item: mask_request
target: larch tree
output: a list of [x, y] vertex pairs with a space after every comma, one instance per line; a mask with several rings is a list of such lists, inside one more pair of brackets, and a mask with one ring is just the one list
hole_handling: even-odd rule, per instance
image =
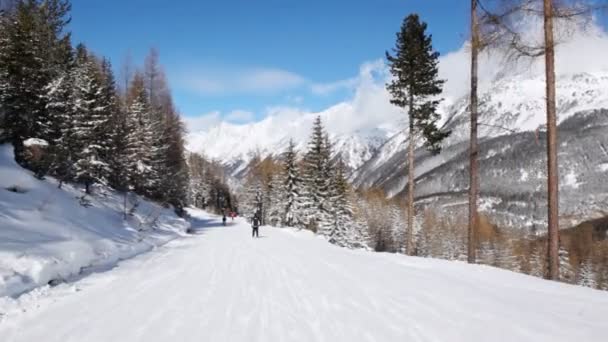
[[[547, 140], [546, 144], [547, 154], [547, 190], [548, 198], [547, 203], [548, 247], [547, 251], [548, 265], [546, 277], [555, 280], [560, 279], [559, 234], [559, 192], [557, 118], [556, 105], [556, 92], [555, 47], [558, 41], [567, 37], [555, 37], [555, 24], [557, 19], [559, 25], [579, 25], [579, 18], [589, 18], [593, 12], [606, 7], [606, 5], [592, 0], [571, 1], [539, 0], [499, 0], [499, 4], [491, 7], [486, 5], [491, 1], [476, 0], [484, 12], [481, 22], [489, 43], [504, 50], [510, 58], [519, 58], [524, 57], [533, 58], [544, 57], [545, 67], [545, 96]], [[519, 26], [519, 22], [529, 17], [542, 19], [542, 40], [538, 41], [527, 39], [526, 34]]]
[[386, 51], [386, 56], [393, 78], [387, 85], [387, 89], [391, 95], [391, 103], [406, 110], [408, 114], [408, 186], [407, 190], [408, 198], [408, 205], [407, 216], [408, 228], [406, 236], [407, 253], [412, 256], [415, 252], [415, 244], [413, 238], [414, 212], [414, 156], [416, 140], [418, 136], [422, 137], [427, 148], [434, 153], [439, 153], [441, 149], [441, 142], [450, 134], [439, 129], [437, 124], [440, 117], [436, 110], [440, 101], [438, 97], [441, 93], [444, 81], [438, 78], [438, 63], [439, 53], [433, 50], [431, 35], [426, 33], [427, 25], [420, 21], [418, 14], [411, 14], [404, 19], [401, 29], [396, 35], [396, 43], [393, 49], [394, 56]]
[[468, 263], [476, 263], [476, 237], [478, 214], [479, 173], [478, 168], [478, 101], [478, 58], [480, 47], [480, 43], [477, 6], [478, 0], [471, 0], [470, 20], [471, 40], [470, 39], [471, 55], [470, 88], [470, 102], [469, 106], [470, 114], [470, 119], [469, 176], [469, 206], [468, 219], [467, 242], [467, 259]]

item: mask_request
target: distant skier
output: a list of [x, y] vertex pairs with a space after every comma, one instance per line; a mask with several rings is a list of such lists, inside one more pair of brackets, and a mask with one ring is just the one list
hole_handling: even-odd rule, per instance
[[223, 226], [226, 226], [226, 221], [227, 219], [225, 214], [224, 213], [222, 218]]
[[234, 219], [236, 215], [236, 214], [233, 210], [230, 214], [232, 222], [233, 220], [234, 222]]
[[259, 228], [261, 221], [259, 217], [258, 213], [255, 213], [252, 219], [252, 239], [255, 235], [255, 237], [259, 237]]

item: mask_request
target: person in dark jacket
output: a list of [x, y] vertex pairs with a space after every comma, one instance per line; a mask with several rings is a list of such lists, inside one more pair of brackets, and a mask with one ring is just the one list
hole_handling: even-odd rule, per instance
[[261, 221], [258, 214], [257, 213], [253, 216], [252, 221], [252, 239], [255, 235], [255, 237], [259, 237], [259, 228]]
[[222, 222], [225, 227], [226, 225], [226, 223], [227, 219], [225, 213], [222, 218]]

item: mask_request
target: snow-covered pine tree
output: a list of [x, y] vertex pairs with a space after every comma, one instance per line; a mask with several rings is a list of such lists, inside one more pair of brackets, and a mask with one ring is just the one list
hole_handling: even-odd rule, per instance
[[594, 270], [593, 265], [590, 258], [585, 258], [580, 265], [579, 270], [577, 276], [577, 284], [583, 286], [594, 288], [597, 288], [596, 273]]
[[285, 190], [284, 186], [285, 182], [285, 176], [283, 172], [280, 171], [270, 175], [271, 178], [269, 182], [268, 191], [268, 197], [269, 199], [267, 208], [267, 220], [268, 224], [275, 226], [279, 226], [283, 224], [284, 218], [283, 211], [283, 207], [285, 199]]
[[247, 217], [252, 217], [255, 213], [259, 213], [263, 215], [264, 207], [264, 198], [262, 182], [259, 178], [250, 176], [246, 182], [245, 189], [244, 198], [240, 202], [242, 205], [241, 210], [241, 214]]
[[108, 184], [119, 191], [127, 191], [129, 188], [128, 167], [127, 143], [128, 129], [126, 113], [121, 107], [117, 90], [116, 83], [111, 64], [108, 59], [103, 58], [101, 65], [101, 86], [100, 95], [105, 106], [105, 111], [108, 118], [106, 129], [102, 131], [104, 146], [105, 144], [103, 159], [108, 163]]
[[42, 126], [47, 121], [45, 95], [48, 85], [59, 76], [65, 43], [69, 41], [69, 35], [62, 31], [69, 20], [67, 16], [70, 6], [68, 0], [48, 0], [42, 3], [38, 1], [19, 1], [14, 4], [14, 8], [10, 9], [2, 14], [2, 47], [0, 51], [0, 98], [2, 110], [3, 126], [9, 139], [16, 145], [16, 158], [22, 162], [22, 140], [32, 137], [40, 138]]
[[297, 163], [297, 155], [295, 149], [295, 143], [291, 139], [283, 158], [284, 181], [283, 192], [283, 225], [290, 227], [301, 227], [304, 222], [302, 216], [303, 216], [302, 207], [302, 181]]
[[[392, 239], [394, 243], [393, 247], [396, 252], [401, 253], [405, 253], [405, 236], [406, 224], [404, 218], [405, 214], [401, 207], [395, 203], [390, 205], [388, 210], [390, 223], [392, 230]], [[423, 250], [420, 247], [419, 250]]]
[[127, 140], [126, 149], [128, 165], [129, 182], [133, 190], [140, 194], [149, 195], [150, 191], [157, 182], [157, 178], [152, 167], [152, 147], [154, 136], [154, 132], [149, 110], [148, 96], [145, 89], [142, 75], [136, 72], [130, 87], [129, 102], [127, 110]]
[[74, 151], [76, 179], [84, 184], [87, 195], [91, 192], [91, 185], [95, 183], [106, 183], [109, 171], [108, 165], [102, 158], [107, 155], [107, 125], [109, 118], [107, 111], [108, 104], [104, 102], [102, 95], [102, 88], [100, 80], [100, 69], [94, 56], [90, 55], [84, 45], [80, 44], [76, 50], [76, 63], [73, 74], [73, 86], [71, 102], [73, 106], [73, 129], [76, 151]]
[[530, 275], [541, 278], [545, 277], [546, 271], [546, 263], [541, 254], [545, 254], [538, 248], [534, 246], [530, 258]]
[[165, 191], [165, 201], [174, 206], [178, 211], [185, 207], [187, 200], [187, 191], [189, 179], [188, 167], [186, 161], [183, 134], [185, 130], [184, 126], [179, 116], [172, 107], [165, 113], [165, 132], [167, 138], [164, 158], [165, 167], [167, 174], [162, 178]]
[[320, 199], [317, 216], [317, 233], [329, 237], [332, 235], [337, 225], [336, 220], [336, 211], [334, 199], [336, 196], [336, 191], [335, 184], [331, 183], [335, 181], [336, 173], [336, 167], [331, 159], [332, 151], [332, 146], [328, 134], [324, 131], [322, 148], [320, 157], [322, 164], [320, 175], [317, 182], [318, 188], [318, 194], [321, 194]]
[[74, 162], [74, 152], [76, 148], [73, 130], [73, 116], [72, 91], [73, 87], [71, 71], [67, 71], [55, 79], [46, 87], [45, 100], [46, 104], [47, 118], [42, 133], [43, 139], [50, 144], [49, 153], [50, 161], [49, 172], [60, 180], [59, 187], [64, 182], [71, 180], [75, 177]]
[[207, 162], [204, 157], [196, 153], [190, 153], [188, 156], [188, 160], [187, 164], [189, 169], [188, 192], [188, 203], [196, 207], [204, 208], [208, 199], [209, 185], [207, 178], [210, 173], [207, 166]]
[[575, 279], [575, 273], [573, 268], [570, 262], [570, 258], [568, 250], [564, 246], [560, 246], [559, 251], [559, 268], [560, 280], [566, 282], [570, 283], [574, 283]]
[[351, 247], [358, 246], [362, 244], [363, 237], [359, 226], [355, 223], [352, 204], [353, 198], [350, 187], [346, 178], [344, 165], [341, 156], [339, 156], [334, 169], [330, 190], [331, 197], [328, 202], [332, 205], [326, 211], [332, 218], [330, 229], [328, 233], [329, 241], [338, 245]]
[[325, 227], [330, 224], [331, 218], [327, 210], [329, 195], [330, 168], [329, 164], [330, 148], [327, 144], [326, 135], [322, 123], [321, 118], [317, 117], [314, 122], [311, 137], [308, 146], [308, 150], [303, 159], [303, 180], [305, 184], [305, 190], [303, 194], [307, 197], [303, 202], [307, 225], [309, 229], [322, 234], [326, 234]]

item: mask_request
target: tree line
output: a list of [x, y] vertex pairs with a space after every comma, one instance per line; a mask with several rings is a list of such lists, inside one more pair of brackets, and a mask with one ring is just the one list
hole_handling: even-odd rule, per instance
[[[166, 77], [159, 63], [158, 52], [152, 49], [146, 59], [143, 68], [126, 75], [123, 89], [118, 88], [111, 63], [108, 59], [94, 54], [82, 43], [73, 48], [70, 33], [65, 29], [70, 21], [69, 13], [72, 5], [66, 0], [18, 0], [3, 2], [0, 14], [0, 140], [14, 144], [17, 161], [34, 171], [40, 179], [49, 174], [62, 182], [77, 182], [84, 185], [85, 194], [90, 194], [96, 184], [108, 185], [119, 191], [133, 191], [146, 197], [172, 205], [180, 210], [187, 204], [189, 179], [183, 140], [184, 126], [174, 105]], [[33, 140], [44, 146], [43, 158], [35, 160], [27, 159], [27, 146]]]
[[357, 220], [354, 206], [356, 199], [355, 193], [347, 180], [345, 167], [339, 154], [334, 155], [330, 139], [319, 116], [313, 123], [311, 136], [305, 153], [299, 158], [294, 142], [290, 141], [288, 147], [279, 158], [268, 157], [262, 160], [260, 156], [255, 156], [249, 166], [249, 174], [245, 182], [243, 196], [239, 200], [239, 211], [249, 217], [258, 213], [264, 225], [305, 228], [327, 237], [330, 242], [341, 246], [362, 247], [367, 245], [367, 227]]

